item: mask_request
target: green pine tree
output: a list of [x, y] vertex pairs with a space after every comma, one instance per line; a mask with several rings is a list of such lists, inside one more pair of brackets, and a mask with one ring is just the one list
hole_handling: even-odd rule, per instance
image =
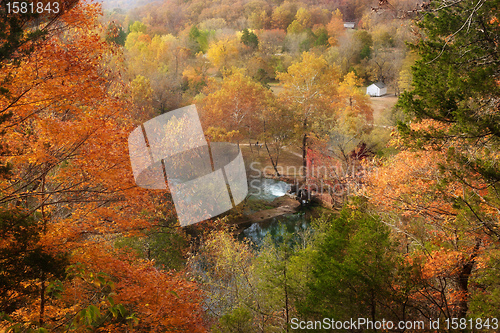
[[395, 244], [391, 241], [389, 228], [382, 223], [379, 218], [359, 210], [344, 208], [338, 217], [323, 217], [316, 221], [317, 229], [324, 229], [317, 237], [316, 248], [311, 257], [312, 269], [312, 277], [308, 285], [308, 292], [307, 299], [299, 304], [300, 313], [306, 318], [334, 318], [338, 320], [349, 320], [349, 318], [368, 318], [374, 321], [384, 319], [389, 320], [394, 317], [396, 312], [402, 313], [397, 304], [397, 296], [393, 289], [393, 285], [397, 271], [397, 255], [395, 251]]
[[[412, 47], [421, 57], [413, 67], [413, 90], [404, 92], [396, 105], [405, 112], [407, 119], [397, 125], [408, 148], [442, 151], [448, 159], [441, 166], [443, 180], [441, 186], [445, 194], [449, 183], [461, 183], [461, 194], [450, 193], [449, 198], [466, 223], [466, 229], [475, 234], [477, 244], [460, 269], [458, 284], [463, 292], [469, 295], [468, 299], [461, 302], [457, 311], [459, 318], [466, 315], [485, 316], [494, 316], [498, 314], [496, 307], [487, 307], [487, 303], [498, 304], [500, 297], [500, 275], [498, 271], [498, 248], [500, 244], [500, 229], [498, 213], [500, 209], [500, 57], [498, 46], [500, 42], [500, 1], [494, 0], [477, 3], [460, 1], [438, 9], [436, 2], [418, 23], [422, 36]], [[476, 266], [477, 249], [484, 246], [491, 259], [486, 269]]]
[[253, 49], [257, 49], [259, 43], [258, 38], [256, 34], [252, 32], [247, 29], [244, 29], [241, 38], [241, 43], [245, 44], [245, 45], [250, 47]]
[[[460, 165], [472, 172], [476, 172], [494, 187], [500, 180], [500, 169], [497, 164], [499, 158], [495, 156], [500, 144], [500, 114], [498, 101], [500, 97], [499, 81], [500, 77], [500, 55], [497, 50], [500, 42], [500, 26], [497, 19], [500, 15], [499, 0], [486, 2], [476, 9], [475, 4], [463, 1], [427, 15], [418, 24], [427, 37], [418, 41], [413, 47], [421, 57], [413, 68], [413, 91], [403, 93], [398, 103], [399, 107], [406, 112], [409, 120], [419, 122], [427, 118], [445, 126], [436, 126], [419, 131], [410, 129], [409, 122], [399, 124], [399, 129], [405, 136], [409, 145], [421, 147], [425, 144], [440, 149], [453, 139], [453, 144], [449, 151], [449, 156]], [[471, 153], [470, 146], [475, 151], [482, 150], [481, 154]]]

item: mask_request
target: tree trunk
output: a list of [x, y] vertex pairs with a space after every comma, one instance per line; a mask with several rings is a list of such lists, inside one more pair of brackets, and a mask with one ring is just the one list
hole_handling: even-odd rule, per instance
[[277, 158], [276, 161], [273, 160], [272, 155], [270, 152], [269, 147], [268, 149], [267, 141], [265, 141], [265, 146], [269, 156], [271, 162], [274, 169], [276, 173], [276, 176], [279, 177], [281, 176], [277, 168]]
[[44, 319], [45, 301], [45, 292], [46, 288], [45, 281], [45, 272], [42, 271], [41, 281], [40, 294], [40, 303], [39, 322], [39, 326], [42, 327], [43, 327], [44, 323]]
[[458, 309], [457, 318], [465, 318], [467, 314], [468, 310], [468, 284], [471, 273], [473, 268], [475, 264], [475, 259], [480, 246], [480, 240], [476, 240], [476, 244], [470, 257], [468, 261], [464, 263], [460, 271], [458, 278], [458, 284], [460, 292], [463, 294], [463, 298], [460, 300]]
[[304, 118], [303, 126], [304, 132], [302, 143], [302, 157], [303, 161], [302, 165], [303, 167], [302, 174], [303, 172], [304, 181], [307, 177], [307, 131], [306, 133], [307, 125], [307, 118]]
[[[46, 289], [45, 278], [45, 273], [42, 268], [41, 276], [40, 297], [39, 325], [42, 328], [44, 323], [45, 299], [45, 293]], [[43, 227], [42, 231], [45, 236], [47, 229], [47, 219], [44, 207], [45, 207], [45, 184], [46, 176], [45, 172], [42, 176], [42, 183], [41, 187], [42, 197], [41, 196], [42, 202], [41, 211]]]

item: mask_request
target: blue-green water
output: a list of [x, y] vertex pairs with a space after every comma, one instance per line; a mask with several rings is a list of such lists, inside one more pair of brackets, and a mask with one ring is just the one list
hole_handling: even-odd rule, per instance
[[264, 222], [254, 223], [240, 234], [240, 238], [246, 238], [250, 240], [258, 246], [260, 245], [267, 234], [271, 234], [272, 238], [278, 240], [282, 238], [287, 234], [298, 233], [309, 228], [310, 224], [304, 213], [297, 213], [293, 214], [289, 214], [274, 218], [271, 219]]
[[[258, 246], [262, 243], [262, 241], [267, 234], [271, 234], [274, 239], [279, 239], [288, 233], [294, 233], [303, 231], [309, 228], [309, 220], [303, 212], [296, 212], [298, 213], [289, 214], [269, 219], [263, 222], [253, 223], [240, 234], [240, 238], [246, 238], [250, 240]], [[290, 189], [290, 185], [284, 182], [278, 180], [262, 178], [249, 178], [249, 198], [254, 199], [262, 200], [270, 202], [277, 198], [285, 195], [287, 190]]]

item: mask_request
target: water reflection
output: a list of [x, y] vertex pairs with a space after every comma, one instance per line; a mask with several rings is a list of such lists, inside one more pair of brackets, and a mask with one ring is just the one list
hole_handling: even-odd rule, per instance
[[286, 235], [303, 231], [309, 228], [309, 222], [304, 213], [296, 213], [294, 214], [289, 214], [270, 219], [265, 222], [254, 223], [240, 234], [240, 239], [246, 238], [252, 241], [256, 246], [260, 246], [263, 240], [267, 234], [271, 234], [272, 238], [278, 241]]
[[[309, 228], [309, 220], [304, 213], [295, 213], [277, 217], [258, 223], [254, 223], [247, 228], [239, 235], [240, 239], [246, 238], [252, 241], [257, 247], [260, 246], [263, 240], [267, 234], [271, 234], [272, 238], [279, 242], [285, 235], [303, 231]], [[262, 200], [270, 202], [285, 195], [290, 188], [290, 184], [278, 180], [263, 178], [251, 178], [248, 180], [249, 190], [249, 199], [253, 199]]]

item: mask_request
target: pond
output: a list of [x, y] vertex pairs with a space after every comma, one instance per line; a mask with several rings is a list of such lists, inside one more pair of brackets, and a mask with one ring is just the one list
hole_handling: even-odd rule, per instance
[[240, 239], [246, 238], [252, 241], [257, 247], [261, 245], [263, 240], [267, 234], [271, 234], [274, 239], [278, 241], [287, 234], [303, 232], [308, 229], [310, 225], [310, 221], [303, 212], [293, 213], [270, 219], [264, 222], [254, 223], [247, 228], [239, 235]]
[[[241, 239], [246, 238], [252, 241], [255, 245], [260, 246], [265, 236], [269, 234], [278, 240], [287, 233], [301, 232], [309, 228], [310, 223], [309, 219], [304, 212], [299, 212], [288, 214], [269, 219], [265, 221], [251, 224], [248, 228], [244, 229], [239, 236]], [[267, 202], [271, 202], [277, 198], [284, 196], [290, 188], [290, 184], [278, 180], [263, 178], [250, 178], [248, 182], [249, 184], [249, 200], [262, 200]]]

